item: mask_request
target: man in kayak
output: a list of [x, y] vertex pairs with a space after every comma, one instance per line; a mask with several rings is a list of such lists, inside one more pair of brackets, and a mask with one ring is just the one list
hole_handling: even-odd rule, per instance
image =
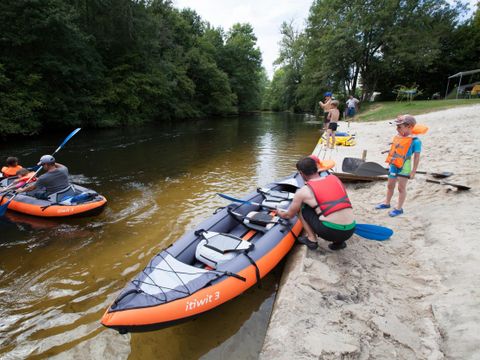
[[349, 239], [354, 233], [356, 224], [352, 207], [345, 189], [341, 181], [334, 175], [327, 172], [333, 165], [325, 166], [322, 162], [318, 163], [311, 157], [305, 157], [298, 161], [296, 165], [298, 171], [304, 180], [306, 184], [295, 193], [292, 203], [287, 210], [278, 210], [278, 215], [282, 218], [289, 219], [298, 214], [307, 235], [298, 238], [299, 242], [306, 245], [310, 249], [315, 250], [318, 246], [316, 235], [333, 243], [328, 245], [331, 250], [339, 250], [346, 247], [345, 241]]
[[17, 193], [29, 192], [38, 189], [40, 190], [33, 195], [40, 199], [47, 199], [49, 195], [56, 193], [66, 188], [70, 185], [68, 168], [65, 166], [56, 162], [54, 157], [50, 155], [43, 155], [37, 165], [41, 165], [45, 173], [39, 177], [35, 183], [33, 184], [17, 190]]

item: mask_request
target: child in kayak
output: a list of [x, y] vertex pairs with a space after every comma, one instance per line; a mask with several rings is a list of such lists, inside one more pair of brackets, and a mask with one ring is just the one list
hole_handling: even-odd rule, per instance
[[18, 178], [14, 180], [11, 184], [4, 188], [0, 188], [1, 193], [2, 192], [6, 190], [12, 189], [16, 189], [20, 188], [25, 185], [28, 180], [31, 177], [33, 178], [29, 181], [29, 183], [33, 183], [37, 180], [36, 177], [33, 177], [32, 176], [36, 173], [25, 168], [21, 168], [21, 169], [17, 171], [16, 175]]
[[407, 193], [406, 186], [409, 179], [414, 179], [420, 159], [421, 147], [421, 143], [420, 139], [411, 133], [416, 123], [415, 117], [408, 115], [399, 115], [394, 122], [397, 128], [398, 135], [394, 137], [386, 162], [389, 163], [389, 169], [386, 199], [375, 207], [377, 209], [389, 209], [391, 200], [394, 194], [396, 184], [398, 183], [398, 191], [399, 193], [397, 207], [392, 209], [389, 213], [389, 216], [394, 217], [403, 214], [403, 205], [406, 199]]
[[5, 177], [11, 177], [16, 176], [17, 171], [18, 171], [23, 168], [18, 163], [18, 158], [14, 157], [8, 157], [6, 160], [6, 166], [2, 167], [1, 172], [4, 178]]

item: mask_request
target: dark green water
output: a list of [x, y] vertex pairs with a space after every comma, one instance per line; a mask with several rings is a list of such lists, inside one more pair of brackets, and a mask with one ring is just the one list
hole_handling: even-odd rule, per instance
[[[109, 202], [104, 212], [97, 217], [57, 221], [29, 217], [9, 212], [0, 224], [0, 358], [41, 358], [58, 356], [62, 358], [164, 359], [255, 359], [260, 351], [274, 299], [280, 271], [276, 270], [267, 276], [261, 289], [253, 288], [236, 299], [193, 321], [156, 332], [128, 335], [121, 335], [100, 325], [99, 319], [117, 293], [158, 252], [212, 213], [218, 207], [227, 205], [226, 201], [216, 196], [217, 191], [239, 197], [261, 185], [295, 171], [295, 160], [312, 151], [318, 138], [319, 123], [303, 116], [265, 114], [251, 117], [206, 120], [174, 126], [133, 128], [117, 130], [82, 130], [56, 155], [57, 161], [68, 166], [73, 180], [106, 196]], [[69, 132], [32, 140], [0, 144], [1, 161], [10, 155], [18, 156], [24, 166], [34, 165], [43, 154], [52, 153]]]

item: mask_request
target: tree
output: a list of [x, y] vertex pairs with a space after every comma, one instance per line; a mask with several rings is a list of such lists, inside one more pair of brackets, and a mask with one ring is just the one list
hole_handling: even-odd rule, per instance
[[261, 105], [260, 92], [261, 73], [262, 69], [261, 62], [262, 62], [261, 53], [256, 44], [257, 39], [250, 24], [234, 24], [231, 29], [227, 32], [225, 44], [222, 54], [220, 67], [229, 75], [231, 89], [238, 99], [237, 105], [239, 112], [245, 112], [259, 109]]

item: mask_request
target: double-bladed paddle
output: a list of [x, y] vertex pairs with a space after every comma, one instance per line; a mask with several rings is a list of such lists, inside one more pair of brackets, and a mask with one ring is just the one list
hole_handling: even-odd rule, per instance
[[[374, 162], [366, 162], [359, 158], [355, 158], [345, 157], [342, 163], [342, 172], [352, 173], [356, 175], [363, 176], [380, 176], [388, 174], [388, 169], [383, 167], [379, 164]], [[445, 171], [440, 173], [434, 172], [416, 171], [416, 173], [430, 175], [435, 178], [445, 178], [450, 177], [454, 173]]]
[[464, 185], [451, 183], [449, 182], [442, 181], [430, 179], [427, 179], [426, 181], [431, 183], [435, 183], [443, 185], [447, 185], [455, 187], [459, 190], [470, 190], [471, 188], [471, 187]]
[[[389, 228], [377, 225], [369, 224], [356, 224], [355, 230], [355, 234], [370, 240], [383, 241], [389, 239], [393, 235], [393, 231]], [[231, 201], [246, 204], [259, 206], [271, 209], [277, 210], [277, 208], [272, 207], [268, 206], [258, 203], [240, 199], [232, 197], [228, 195], [220, 193], [216, 193], [221, 197]]]
[[[361, 176], [372, 176], [387, 175], [389, 171], [385, 168], [384, 168], [379, 164], [374, 162], [365, 162], [356, 170], [354, 174]], [[442, 181], [430, 179], [426, 179], [427, 182], [440, 184], [443, 185], [449, 185], [455, 187], [459, 190], [468, 190], [471, 188], [465, 185], [458, 184]], [[435, 177], [446, 178], [454, 174], [450, 172], [444, 172], [442, 173], [434, 173], [438, 176]], [[433, 173], [425, 173], [430, 175], [434, 176]], [[416, 171], [421, 174], [426, 172]]]
[[[64, 140], [52, 154], [51, 156], [54, 156], [57, 152], [61, 150], [66, 143], [77, 133], [81, 130], [81, 128], [77, 128], [68, 135]], [[6, 203], [0, 206], [0, 216], [4, 216], [10, 203], [18, 194], [19, 193], [15, 193]], [[40, 166], [33, 175], [28, 178], [25, 183], [22, 187], [26, 185], [39, 173], [42, 168], [41, 166]]]

